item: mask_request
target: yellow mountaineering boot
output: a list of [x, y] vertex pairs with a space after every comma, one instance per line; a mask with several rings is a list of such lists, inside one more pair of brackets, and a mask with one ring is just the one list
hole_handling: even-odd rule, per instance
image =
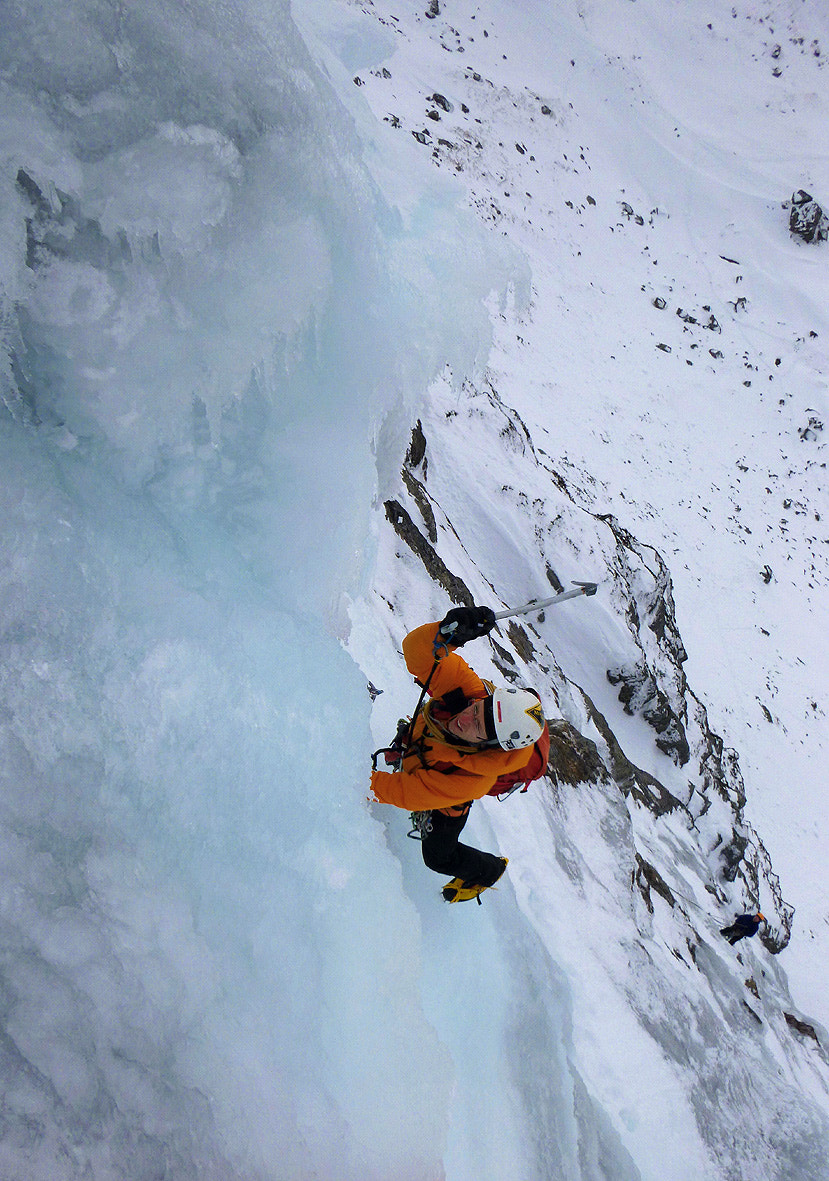
[[456, 877], [443, 888], [442, 895], [445, 901], [455, 903], [476, 899], [480, 905], [480, 894], [487, 889], [492, 888], [506, 870], [508, 863], [508, 858], [498, 858], [503, 864], [494, 882], [488, 885], [468, 884], [461, 879]]

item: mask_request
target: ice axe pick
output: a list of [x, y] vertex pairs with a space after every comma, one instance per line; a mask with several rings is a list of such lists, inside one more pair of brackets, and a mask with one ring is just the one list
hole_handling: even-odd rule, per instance
[[506, 609], [495, 614], [495, 619], [498, 620], [513, 616], [526, 614], [543, 610], [548, 607], [582, 595], [591, 596], [596, 594], [598, 587], [598, 583], [573, 581], [575, 589], [563, 592], [541, 601], [533, 600], [519, 607]]

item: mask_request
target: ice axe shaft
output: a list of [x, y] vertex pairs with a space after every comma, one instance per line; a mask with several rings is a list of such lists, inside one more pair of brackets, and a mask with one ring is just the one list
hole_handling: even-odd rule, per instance
[[574, 582], [575, 589], [561, 593], [541, 601], [534, 600], [519, 607], [507, 609], [495, 614], [495, 619], [498, 620], [512, 616], [521, 615], [543, 610], [545, 608], [582, 595], [591, 596], [597, 593], [598, 584], [589, 582]]

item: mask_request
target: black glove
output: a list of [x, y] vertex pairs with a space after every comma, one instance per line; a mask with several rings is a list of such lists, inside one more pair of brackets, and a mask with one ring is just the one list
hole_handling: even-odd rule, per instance
[[439, 637], [457, 648], [473, 639], [486, 635], [495, 626], [496, 620], [494, 612], [488, 606], [474, 607], [457, 607], [449, 611], [439, 625]]

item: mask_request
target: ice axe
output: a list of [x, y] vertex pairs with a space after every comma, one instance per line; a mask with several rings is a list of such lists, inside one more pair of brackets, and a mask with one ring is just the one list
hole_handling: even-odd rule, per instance
[[596, 594], [598, 587], [598, 583], [574, 581], [575, 589], [563, 592], [541, 601], [533, 600], [519, 607], [506, 609], [495, 614], [495, 619], [500, 620], [511, 616], [522, 615], [543, 610], [548, 607], [582, 595], [591, 596]]

